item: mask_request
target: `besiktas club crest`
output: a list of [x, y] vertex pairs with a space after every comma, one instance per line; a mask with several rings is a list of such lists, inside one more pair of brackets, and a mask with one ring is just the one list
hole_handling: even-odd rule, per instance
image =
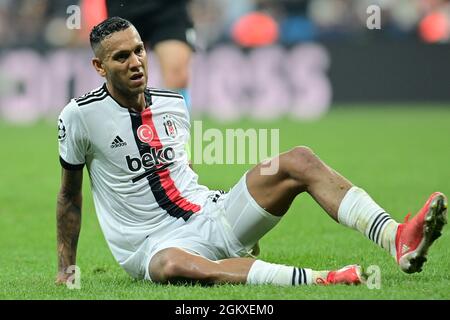
[[174, 138], [177, 136], [177, 128], [175, 122], [172, 117], [171, 115], [166, 115], [164, 116], [163, 117], [163, 122], [166, 134], [171, 137]]

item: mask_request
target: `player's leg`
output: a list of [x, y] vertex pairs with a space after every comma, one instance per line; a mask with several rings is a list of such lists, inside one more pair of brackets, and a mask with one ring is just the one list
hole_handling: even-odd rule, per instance
[[272, 161], [277, 161], [278, 170], [272, 174], [263, 174], [264, 165], [260, 164], [255, 167], [247, 173], [246, 181], [248, 190], [258, 204], [272, 214], [278, 216], [284, 215], [297, 195], [303, 192], [308, 192], [324, 209], [334, 220], [338, 221], [338, 209], [343, 198], [347, 192], [353, 186], [350, 182], [328, 166], [315, 155], [311, 149], [307, 147], [296, 147], [289, 151], [281, 154]]
[[190, 96], [188, 90], [190, 71], [190, 65], [195, 39], [195, 32], [193, 28], [193, 24], [187, 9], [187, 2], [174, 4], [167, 2], [160, 10], [158, 14], [161, 17], [155, 21], [155, 29], [150, 33], [149, 41], [159, 61], [163, 81], [166, 88], [179, 92], [185, 99], [187, 107], [190, 109]]
[[253, 199], [263, 208], [275, 215], [282, 215], [287, 211], [293, 200], [297, 195], [303, 192], [309, 193], [324, 210], [336, 221], [357, 229], [381, 246], [391, 250], [395, 250], [394, 242], [396, 229], [398, 224], [361, 189], [354, 187], [351, 182], [346, 179], [327, 165], [310, 149], [306, 147], [298, 147], [280, 155], [272, 161], [278, 161], [278, 170], [272, 175], [262, 175], [262, 164], [258, 165], [247, 173], [247, 188]]
[[[295, 166], [313, 176], [320, 175], [313, 170], [323, 170], [321, 161], [314, 156], [309, 149], [304, 147], [295, 149], [279, 156], [280, 168], [274, 175], [266, 176], [258, 182], [251, 177], [259, 167], [255, 168], [242, 178], [224, 198], [219, 198], [219, 205], [223, 205], [228, 227], [248, 252], [263, 235], [273, 228], [287, 210], [294, 197], [301, 191], [305, 191], [310, 178], [307, 174], [302, 174], [303, 178], [291, 178], [291, 173], [287, 172], [291, 165]], [[192, 280], [207, 283], [227, 283], [269, 284], [286, 285], [344, 283], [361, 283], [361, 272], [359, 266], [351, 266], [335, 271], [317, 271], [309, 269], [270, 263], [259, 260], [244, 258], [233, 258], [214, 262], [197, 255], [193, 255], [180, 249], [171, 248], [162, 250], [154, 255], [150, 263], [149, 274], [153, 281], [162, 282], [181, 280]], [[256, 201], [246, 184], [256, 183], [271, 191], [263, 196], [270, 201]], [[340, 184], [348, 182], [339, 180]]]
[[416, 217], [406, 224], [399, 224], [362, 189], [352, 185], [349, 181], [328, 166], [315, 155], [308, 147], [298, 147], [286, 153], [282, 154], [273, 161], [278, 161], [278, 171], [272, 175], [262, 175], [262, 166], [258, 165], [247, 174], [247, 188], [254, 200], [263, 208], [275, 215], [282, 215], [286, 212], [296, 195], [304, 191], [309, 193], [330, 216], [340, 223], [357, 230], [393, 255], [403, 271], [410, 273], [420, 271], [430, 245], [440, 236], [443, 226], [446, 222], [447, 200], [443, 194], [439, 193], [433, 194]]
[[154, 46], [154, 50], [158, 58], [165, 87], [176, 90], [184, 89], [188, 86], [189, 80], [189, 68], [192, 54], [192, 50], [190, 46], [184, 42], [179, 40], [166, 40], [159, 42]]
[[212, 261], [198, 255], [192, 254], [184, 250], [177, 248], [166, 248], [156, 253], [151, 260], [149, 267], [149, 274], [153, 282], [162, 283], [195, 282], [206, 284], [223, 284], [227, 283], [236, 284], [269, 284], [289, 286], [317, 284], [325, 285], [334, 284], [358, 284], [362, 282], [361, 271], [358, 266], [350, 266], [334, 271], [316, 271], [309, 269], [299, 268], [277, 264], [268, 263], [250, 258], [233, 258], [216, 261]]
[[245, 283], [248, 272], [254, 261], [252, 258], [235, 258], [219, 261], [212, 261], [201, 256], [192, 254], [180, 248], [167, 248], [156, 253], [153, 257], [149, 266], [149, 274], [152, 281], [162, 283], [182, 281], [197, 281], [201, 283]]

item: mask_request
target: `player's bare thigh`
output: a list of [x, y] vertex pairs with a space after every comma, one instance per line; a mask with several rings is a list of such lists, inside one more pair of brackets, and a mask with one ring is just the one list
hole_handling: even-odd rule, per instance
[[[250, 194], [259, 205], [267, 211], [276, 216], [281, 216], [286, 213], [295, 197], [300, 193], [306, 190], [308, 183], [314, 173], [316, 167], [323, 164], [308, 147], [296, 147], [282, 154], [270, 161], [279, 161], [276, 165], [272, 165], [278, 170], [267, 170], [268, 165], [259, 164], [248, 172], [246, 178], [247, 187]], [[267, 173], [272, 171], [272, 174]]]
[[267, 211], [274, 215], [281, 216], [287, 211], [294, 198], [301, 190], [296, 181], [290, 177], [284, 168], [289, 160], [287, 153], [283, 153], [271, 161], [278, 161], [278, 169], [273, 174], [264, 174], [264, 168], [268, 165], [258, 164], [246, 174], [246, 182], [249, 193], [259, 205]]
[[179, 40], [166, 40], [160, 42], [155, 45], [154, 50], [158, 57], [165, 85], [169, 88], [182, 88], [187, 86], [189, 73], [189, 63], [192, 55], [192, 51], [188, 44]]
[[255, 259], [248, 258], [233, 258], [216, 261], [212, 261], [201, 256], [190, 253], [182, 249], [174, 247], [170, 247], [162, 250], [155, 254], [149, 265], [149, 272], [151, 279], [155, 282], [159, 283], [193, 281], [205, 284], [222, 283], [245, 283], [248, 272]]

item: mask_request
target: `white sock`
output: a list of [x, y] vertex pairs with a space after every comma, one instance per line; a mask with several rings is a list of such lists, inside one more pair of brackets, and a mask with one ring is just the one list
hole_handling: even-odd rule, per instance
[[395, 257], [396, 253], [395, 244], [395, 236], [399, 224], [391, 218], [389, 214], [383, 209], [362, 189], [354, 186], [345, 195], [340, 205], [338, 212], [338, 221], [342, 224], [357, 230], [364, 234], [368, 238], [386, 250]]
[[256, 260], [251, 267], [247, 277], [247, 284], [256, 285], [269, 284], [285, 286], [308, 285], [313, 283], [313, 272], [311, 269], [299, 268], [277, 264], [269, 263], [260, 260]]

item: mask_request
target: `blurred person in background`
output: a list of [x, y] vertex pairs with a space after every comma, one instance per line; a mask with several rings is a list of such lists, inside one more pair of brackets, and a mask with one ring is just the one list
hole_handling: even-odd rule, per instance
[[[111, 0], [13, 0], [0, 0], [0, 33], [1, 47], [32, 47], [39, 50], [46, 50], [53, 47], [83, 47], [87, 45], [89, 32], [93, 26], [107, 17], [107, 8], [109, 16], [116, 15], [126, 17], [138, 27], [155, 52], [160, 61], [165, 86], [183, 93], [189, 82], [189, 63], [192, 53], [194, 36], [196, 48], [210, 48], [216, 43], [229, 41], [231, 28], [239, 18], [251, 12], [261, 12], [269, 15], [279, 23], [279, 42], [288, 46], [297, 43], [316, 39], [323, 40], [349, 39], [356, 41], [371, 39], [407, 39], [420, 40], [426, 43], [444, 43], [450, 41], [450, 0], [257, 0], [230, 1], [226, 0], [175, 0], [171, 1], [153, 0], [131, 0], [127, 1]], [[68, 15], [67, 8], [74, 5], [81, 5], [83, 22], [90, 21], [80, 30], [70, 30], [65, 26]], [[366, 29], [367, 9], [371, 4], [381, 8], [382, 32], [376, 33]]]
[[316, 36], [315, 26], [307, 15], [307, 9], [311, 1], [309, 0], [281, 0], [277, 1], [271, 0], [255, 0], [256, 6], [258, 11], [267, 13], [275, 19], [279, 25], [279, 41], [281, 44], [289, 46], [301, 42], [314, 40]]
[[21, 0], [17, 1], [5, 1], [2, 8], [7, 11], [11, 22], [10, 30], [6, 30], [10, 35], [5, 39], [10, 41], [9, 44], [13, 46], [32, 46], [39, 49], [43, 49], [45, 46], [45, 39], [42, 31], [45, 30], [46, 22], [46, 18], [49, 14], [51, 5], [50, 1], [46, 0], [26, 1]]
[[193, 24], [188, 12], [188, 7], [189, 0], [173, 0], [169, 1], [159, 0], [106, 0], [107, 12], [109, 17], [119, 16], [132, 22], [142, 36], [143, 40], [147, 42], [155, 53], [159, 61], [164, 85], [167, 88], [178, 92], [184, 96], [188, 109], [190, 109], [190, 97], [187, 88], [189, 83], [190, 63], [194, 47], [195, 35]]
[[[219, 43], [227, 40], [227, 29], [234, 19], [245, 13], [245, 4], [249, 2], [249, 0], [245, 0], [231, 3], [227, 0], [192, 0], [189, 6], [189, 11], [194, 24], [196, 35], [196, 48], [202, 50], [208, 49]], [[244, 11], [240, 10], [241, 7], [244, 7]], [[234, 7], [238, 8], [236, 13], [235, 11]], [[233, 13], [228, 12], [233, 10]]]

